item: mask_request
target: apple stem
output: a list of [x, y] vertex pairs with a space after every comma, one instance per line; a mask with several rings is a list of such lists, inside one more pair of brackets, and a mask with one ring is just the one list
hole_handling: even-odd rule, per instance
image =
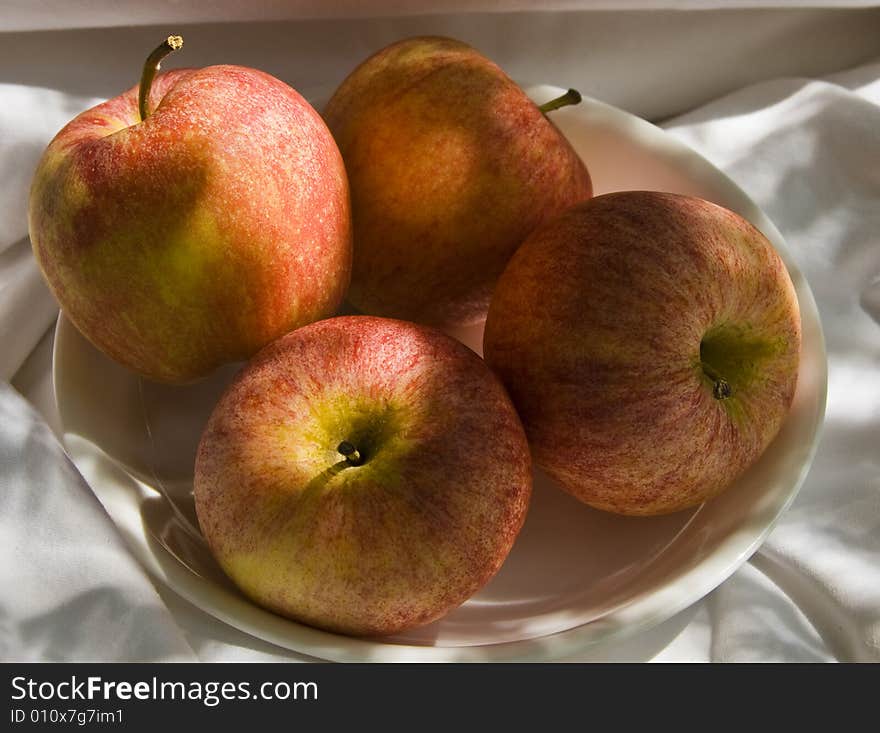
[[337, 451], [344, 456], [346, 460], [350, 465], [355, 466], [362, 464], [362, 457], [359, 451], [349, 441], [343, 441], [337, 446]]
[[729, 398], [732, 394], [732, 389], [729, 383], [725, 379], [719, 378], [714, 382], [713, 389], [713, 397], [717, 400], [723, 400]]
[[582, 96], [576, 89], [569, 89], [566, 93], [539, 106], [539, 110], [545, 114], [565, 106], [576, 105], [582, 101]]
[[713, 368], [704, 362], [701, 362], [702, 369], [705, 375], [713, 381], [713, 397], [717, 400], [724, 400], [732, 396], [733, 391], [731, 385], [724, 379], [717, 374]]
[[162, 60], [171, 53], [183, 47], [183, 37], [175, 35], [167, 37], [148, 57], [144, 65], [140, 82], [138, 97], [138, 108], [141, 121], [145, 120], [149, 113], [148, 109], [149, 95], [152, 83], [160, 67]]

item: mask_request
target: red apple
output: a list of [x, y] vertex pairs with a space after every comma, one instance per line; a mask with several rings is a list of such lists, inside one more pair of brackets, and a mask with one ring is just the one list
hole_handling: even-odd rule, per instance
[[624, 192], [601, 196], [575, 207], [533, 234], [514, 256], [494, 292], [484, 336], [485, 357], [506, 384], [526, 428], [535, 461], [573, 495], [599, 509], [635, 515], [663, 514], [696, 505], [724, 490], [768, 447], [787, 415], [796, 388], [800, 342], [800, 318], [795, 292], [784, 264], [766, 238], [739, 215], [701, 199], [653, 192]]
[[351, 184], [354, 228], [354, 266], [349, 300], [361, 311], [444, 326], [468, 325], [484, 319], [493, 286], [511, 255], [535, 226], [592, 194], [590, 176], [577, 154], [544, 112], [581, 99], [575, 91], [540, 108], [495, 64], [466, 44], [441, 37], [410, 38], [381, 50], [354, 70], [335, 93], [323, 112], [342, 152]]
[[69, 318], [92, 343], [116, 361], [153, 380], [184, 383], [204, 375], [223, 363], [247, 358], [270, 341], [296, 327], [332, 314], [341, 302], [350, 278], [351, 247], [349, 194], [343, 163], [332, 137], [318, 114], [296, 91], [274, 77], [253, 69], [231, 66], [176, 70], [154, 77], [158, 62], [180, 40], [173, 36], [148, 61], [142, 85], [79, 115], [58, 133], [45, 152], [34, 177], [29, 206], [30, 231], [34, 252], [50, 287]]
[[523, 523], [531, 490], [530, 456], [523, 428], [503, 387], [479, 357], [458, 342], [435, 330], [409, 323], [365, 316], [331, 318], [299, 329], [266, 347], [237, 377], [214, 410], [200, 442], [195, 469], [194, 492], [199, 524], [221, 567], [246, 595], [266, 608], [314, 626], [350, 634], [386, 634], [433, 621], [469, 598], [498, 571]]

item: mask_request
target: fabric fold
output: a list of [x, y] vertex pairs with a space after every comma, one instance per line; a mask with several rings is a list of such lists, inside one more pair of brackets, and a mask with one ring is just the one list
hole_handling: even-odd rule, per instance
[[[880, 66], [876, 62], [822, 80], [780, 79], [745, 88], [667, 123], [667, 129], [725, 171], [768, 214], [784, 236], [794, 259], [809, 281], [819, 308], [828, 352], [829, 388], [823, 437], [810, 473], [795, 501], [751, 563], [768, 577], [767, 595], [774, 584], [795, 603], [819, 632], [828, 650], [842, 661], [880, 661], [880, 451], [880, 333], [875, 300], [880, 268]], [[723, 638], [735, 632], [756, 647], [772, 647], [789, 628], [744, 617], [729, 625], [725, 619], [738, 613], [740, 604], [714, 602], [713, 626]], [[730, 582], [731, 587], [745, 575], [740, 571]], [[730, 657], [729, 643], [719, 647]], [[726, 594], [727, 583], [715, 595]]]
[[195, 655], [147, 577], [128, 552], [113, 523], [40, 417], [8, 384], [0, 383], [0, 535], [3, 539], [3, 552], [0, 556], [0, 584], [4, 589], [0, 605], [0, 658], [9, 661], [195, 661]]

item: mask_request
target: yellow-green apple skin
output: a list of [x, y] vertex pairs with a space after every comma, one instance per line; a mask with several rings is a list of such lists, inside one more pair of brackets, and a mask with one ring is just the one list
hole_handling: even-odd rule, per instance
[[350, 200], [343, 162], [333, 139], [317, 112], [292, 88], [264, 72], [236, 66], [215, 66], [196, 70], [174, 70], [157, 76], [151, 88], [152, 113], [140, 121], [137, 87], [77, 116], [52, 140], [38, 166], [30, 194], [29, 221], [34, 254], [49, 285], [70, 321], [98, 348], [128, 368], [156, 381], [178, 383], [198, 379], [224, 363], [248, 358], [268, 342], [294, 328], [334, 313], [350, 280], [351, 254]]
[[660, 515], [696, 505], [720, 493], [760, 456], [778, 432], [790, 408], [797, 383], [800, 343], [800, 317], [796, 295], [784, 263], [764, 236], [737, 214], [701, 199], [653, 192], [626, 192], [602, 195], [575, 207], [533, 234], [512, 259], [493, 296], [484, 334], [484, 357], [504, 381], [524, 423], [535, 461], [573, 495], [595, 508], [630, 515]]
[[[523, 523], [531, 491], [531, 458], [522, 425], [500, 381], [472, 351], [433, 328], [365, 315], [326, 319], [295, 331], [266, 347], [245, 367], [218, 403], [201, 438], [195, 469], [194, 496], [200, 527], [221, 567], [247, 596], [272, 611], [323, 629], [355, 635], [387, 634], [433, 621], [465, 601], [497, 573]], [[344, 441], [359, 452], [361, 463], [354, 465], [338, 451]]]
[[537, 225], [591, 194], [591, 181], [585, 165], [557, 128], [499, 67], [464, 43], [445, 38], [421, 37], [401, 41], [382, 50], [356, 68], [335, 93], [322, 113], [342, 152], [351, 185], [354, 228], [354, 266], [349, 301], [363, 312], [444, 326], [468, 325], [484, 319], [493, 286], [511, 255]]

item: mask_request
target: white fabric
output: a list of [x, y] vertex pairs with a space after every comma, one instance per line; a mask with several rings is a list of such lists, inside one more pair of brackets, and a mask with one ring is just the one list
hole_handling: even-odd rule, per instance
[[780, 80], [760, 84], [730, 95], [669, 123], [669, 129], [728, 173], [765, 210], [787, 240], [816, 297], [823, 323], [829, 359], [829, 390], [824, 435], [813, 468], [798, 498], [751, 563], [766, 576], [758, 582], [742, 572], [715, 594], [712, 657], [726, 660], [793, 659], [816, 653], [815, 632], [824, 640], [824, 653], [851, 661], [880, 661], [880, 327], [880, 238], [880, 62], [836, 76], [830, 81]]
[[[730, 174], [765, 209], [781, 231], [816, 293], [828, 343], [830, 383], [826, 428], [815, 464], [797, 500], [753, 560], [696, 607], [658, 629], [618, 645], [573, 654], [569, 659], [628, 659], [750, 661], [880, 660], [880, 234], [880, 66], [878, 62], [823, 80], [780, 79], [744, 88], [667, 123], [668, 129]], [[33, 409], [7, 385], [0, 387], [0, 619], [0, 658], [61, 660], [304, 659], [224, 626], [162, 588], [157, 589], [129, 556], [111, 522]], [[37, 278], [27, 242], [23, 205], [35, 160], [53, 132], [92, 100], [37, 88], [0, 84], [0, 369], [0, 374], [39, 403], [48, 395], [49, 341], [42, 336], [55, 310], [51, 298]]]
[[47, 143], [63, 124], [80, 111], [96, 103], [97, 99], [73, 96], [55, 90], [0, 84], [0, 305], [0, 346], [0, 379], [11, 379], [56, 316], [57, 310], [32, 257], [27, 232], [27, 200], [30, 178]]
[[0, 658], [6, 661], [113, 661], [194, 660], [194, 654], [149, 581], [128, 552], [106, 513], [64, 454], [48, 427], [7, 383], [0, 383], [0, 466], [0, 535], [3, 539], [0, 581], [4, 590], [0, 607]]

